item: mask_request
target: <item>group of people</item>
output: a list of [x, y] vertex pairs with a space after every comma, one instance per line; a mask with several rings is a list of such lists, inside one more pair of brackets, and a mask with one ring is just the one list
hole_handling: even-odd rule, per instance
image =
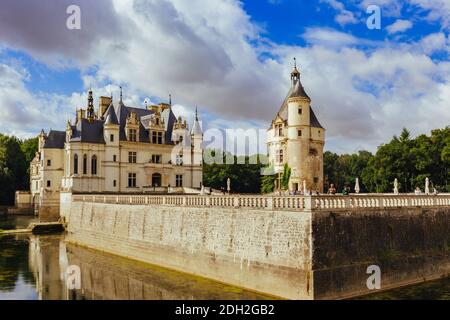
[[[327, 194], [331, 195], [335, 195], [337, 192], [337, 190], [334, 184], [330, 184], [330, 186], [328, 190]], [[343, 191], [342, 190], [342, 195], [349, 195], [350, 193], [350, 187], [349, 185], [345, 185]]]

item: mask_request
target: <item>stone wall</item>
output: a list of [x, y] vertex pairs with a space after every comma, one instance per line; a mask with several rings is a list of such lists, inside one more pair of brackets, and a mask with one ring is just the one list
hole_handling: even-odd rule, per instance
[[311, 213], [290, 211], [277, 212], [269, 210], [247, 210], [228, 208], [209, 208], [175, 207], [148, 205], [128, 205], [73, 202], [70, 206], [61, 204], [62, 213], [68, 223], [68, 241], [139, 260], [227, 283], [276, 296], [294, 299], [312, 299], [311, 254], [310, 233]]
[[444, 276], [450, 276], [450, 208], [417, 208], [401, 208], [341, 210], [314, 212], [312, 222], [313, 243], [314, 295], [315, 299], [336, 298], [343, 298], [370, 293], [365, 282], [370, 275], [366, 273], [368, 265], [378, 265], [381, 270], [381, 290], [433, 279]]
[[275, 296], [292, 299], [340, 299], [369, 293], [366, 283], [368, 278], [367, 267], [375, 264], [381, 268], [381, 287], [386, 289], [450, 275], [450, 208], [448, 194], [437, 197], [393, 196], [325, 197], [199, 196], [148, 196], [72, 195], [63, 193], [61, 197], [61, 215], [68, 224], [68, 241], [134, 259], [143, 261]]

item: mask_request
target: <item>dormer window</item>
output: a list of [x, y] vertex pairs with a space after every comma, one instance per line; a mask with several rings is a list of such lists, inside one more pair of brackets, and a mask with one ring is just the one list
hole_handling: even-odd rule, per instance
[[133, 129], [129, 129], [128, 134], [129, 141], [134, 142], [138, 141], [137, 140], [137, 130]]

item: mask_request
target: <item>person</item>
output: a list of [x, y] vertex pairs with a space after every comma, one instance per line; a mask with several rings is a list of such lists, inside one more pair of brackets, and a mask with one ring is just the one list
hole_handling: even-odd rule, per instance
[[328, 194], [333, 195], [336, 193], [336, 189], [334, 185], [335, 184], [330, 184], [330, 186], [328, 190]]
[[420, 188], [417, 186], [415, 190], [415, 195], [420, 195], [422, 193]]
[[348, 185], [346, 185], [343, 190], [342, 193], [342, 195], [347, 196], [350, 194], [350, 189]]

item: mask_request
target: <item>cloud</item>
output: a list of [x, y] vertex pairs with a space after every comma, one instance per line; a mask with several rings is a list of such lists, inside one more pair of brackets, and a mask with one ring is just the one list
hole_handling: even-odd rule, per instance
[[400, 33], [410, 29], [413, 27], [413, 23], [412, 22], [408, 20], [404, 20], [398, 19], [392, 24], [386, 27], [388, 33], [391, 34]]
[[[11, 48], [27, 51], [37, 59], [55, 66], [60, 66], [70, 60], [74, 60], [84, 65], [88, 65], [95, 62], [92, 52], [93, 48], [103, 41], [114, 41], [114, 37], [125, 37], [120, 17], [115, 11], [109, 0], [98, 0], [94, 1], [84, 0], [48, 0], [30, 1], [2, 0], [2, 10], [0, 10], [0, 38], [2, 42]], [[81, 30], [69, 30], [66, 26], [66, 21], [69, 16], [65, 11], [72, 3], [81, 7]]]
[[[20, 20], [0, 21], [0, 42], [7, 47], [17, 48], [30, 53], [37, 59], [52, 65], [72, 65], [81, 69], [85, 87], [92, 86], [96, 95], [113, 93], [117, 100], [118, 84], [124, 87], [125, 103], [142, 106], [144, 97], [158, 97], [166, 101], [171, 92], [175, 111], [190, 118], [197, 104], [209, 128], [257, 126], [265, 129], [278, 110], [289, 88], [292, 57], [296, 56], [301, 69], [304, 87], [313, 100], [313, 107], [321, 123], [327, 130], [327, 149], [343, 152], [362, 147], [373, 149], [406, 126], [414, 133], [424, 133], [431, 129], [448, 125], [450, 117], [450, 69], [448, 61], [434, 61], [427, 55], [449, 47], [445, 34], [437, 33], [411, 44], [400, 44], [371, 41], [329, 28], [308, 28], [302, 36], [308, 46], [282, 45], [264, 39], [238, 1], [225, 1], [143, 0], [127, 1], [119, 0], [103, 9], [108, 13], [103, 28], [90, 27], [90, 22], [86, 21], [83, 37], [66, 39], [55, 30], [55, 39], [47, 39], [43, 32], [20, 24]], [[48, 93], [32, 93], [27, 90], [27, 81], [36, 81], [22, 68], [4, 64], [0, 67], [0, 106], [3, 116], [0, 120], [0, 126], [9, 132], [24, 135], [37, 134], [42, 127], [64, 129], [66, 120], [73, 116], [75, 107], [85, 106], [85, 93], [75, 93], [65, 96]], [[49, 7], [42, 19], [54, 29], [58, 24], [52, 19], [61, 19]], [[43, 39], [47, 46], [36, 41], [23, 41], [34, 37]], [[3, 27], [21, 36], [5, 35]], [[98, 13], [100, 9], [95, 5], [90, 9]]]
[[307, 28], [305, 32], [301, 36], [307, 43], [313, 45], [317, 45], [336, 49], [345, 47], [362, 46], [375, 46], [379, 44], [379, 43], [375, 41], [358, 38], [349, 33], [342, 32], [331, 28], [326, 28], [314, 27], [312, 28]]
[[320, 1], [326, 3], [330, 6], [337, 11], [338, 11], [338, 13], [335, 18], [335, 21], [342, 26], [344, 26], [347, 24], [353, 24], [358, 23], [358, 19], [356, 19], [352, 11], [347, 10], [342, 2], [335, 0], [322, 0]]

